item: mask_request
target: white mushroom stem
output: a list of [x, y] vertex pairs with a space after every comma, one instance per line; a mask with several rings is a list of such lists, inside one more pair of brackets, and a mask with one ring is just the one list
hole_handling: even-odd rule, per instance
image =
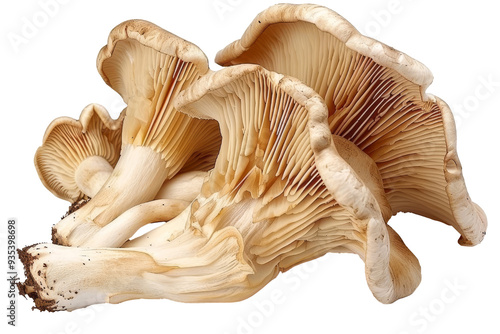
[[[78, 188], [86, 195], [92, 199], [103, 186], [113, 171], [113, 167], [103, 158], [99, 156], [93, 156], [85, 159], [76, 170], [75, 174], [75, 178]], [[167, 182], [164, 182], [154, 199], [172, 199], [190, 202], [197, 196], [201, 188], [202, 184], [208, 172], [200, 171], [191, 171], [177, 175]]]
[[81, 245], [83, 247], [95, 248], [104, 247], [120, 247], [142, 227], [147, 224], [155, 222], [168, 221], [176, 217], [188, 206], [190, 202], [181, 200], [165, 199], [161, 199], [140, 204], [128, 210], [122, 214], [95, 234], [91, 239]]
[[107, 160], [103, 157], [94, 155], [87, 158], [80, 163], [75, 172], [75, 180], [78, 187], [84, 194], [91, 198], [95, 196], [105, 183], [113, 171], [113, 168]]
[[[193, 171], [180, 174], [165, 182], [156, 196], [156, 200], [140, 204], [129, 209], [120, 215], [115, 219], [82, 244], [79, 246], [92, 248], [103, 247], [120, 247], [142, 227], [150, 223], [169, 221], [180, 214], [196, 197], [200, 192], [203, 181], [207, 177], [207, 172], [197, 171]], [[177, 231], [183, 231], [184, 225], [175, 226], [169, 223], [167, 228]]]
[[235, 228], [229, 227], [207, 236], [191, 228], [171, 242], [165, 242], [157, 247], [127, 248], [104, 248], [92, 249], [77, 247], [68, 247], [50, 244], [40, 244], [28, 247], [19, 252], [26, 271], [27, 281], [18, 285], [21, 295], [28, 295], [33, 298], [38, 309], [50, 311], [71, 310], [98, 303], [119, 303], [127, 300], [141, 298], [167, 298], [183, 302], [214, 301], [234, 301], [248, 295], [240, 292], [248, 290], [247, 275], [253, 273], [252, 269], [243, 259], [243, 245], [241, 237]]
[[167, 182], [163, 184], [156, 196], [156, 199], [172, 199], [190, 202], [199, 194], [202, 185], [208, 173], [203, 171], [192, 171], [177, 175]]
[[104, 226], [126, 210], [134, 206], [154, 199], [167, 176], [166, 162], [161, 155], [150, 148], [141, 146], [125, 145], [122, 151], [121, 158], [110, 176], [100, 191], [84, 206], [66, 217], [55, 225], [53, 229], [53, 243], [65, 245], [80, 245]]

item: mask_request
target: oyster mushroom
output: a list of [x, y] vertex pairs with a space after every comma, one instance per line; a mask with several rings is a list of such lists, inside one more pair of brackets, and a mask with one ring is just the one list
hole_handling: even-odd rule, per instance
[[[202, 187], [202, 191], [189, 207], [171, 221], [129, 242], [123, 248], [80, 248], [41, 244], [29, 247], [19, 252], [29, 278], [19, 289], [34, 298], [36, 307], [50, 311], [70, 310], [101, 302], [116, 303], [135, 298], [166, 298], [186, 302], [224, 302], [241, 300], [255, 293], [282, 271], [330, 252], [348, 252], [358, 254], [365, 262], [368, 285], [378, 300], [388, 303], [410, 294], [420, 281], [420, 268], [417, 260], [397, 235], [384, 221], [392, 214], [375, 165], [367, 155], [345, 139], [331, 135], [327, 121], [328, 112], [323, 100], [311, 89], [299, 81], [252, 65], [241, 65], [206, 74], [179, 96], [176, 106], [190, 116], [218, 120], [222, 135], [221, 150], [214, 167]], [[349, 163], [356, 162], [355, 170]]]
[[[328, 111], [323, 99], [313, 90], [297, 79], [279, 74], [254, 65], [237, 65], [202, 78], [180, 94], [176, 104], [179, 110], [195, 117], [214, 119], [218, 120], [223, 140], [219, 156], [199, 197], [192, 205], [198, 212], [190, 212], [194, 220], [203, 226], [214, 219], [219, 223], [237, 227], [243, 238], [247, 255], [257, 276], [266, 278], [259, 284], [265, 284], [277, 270], [285, 271], [296, 265], [318, 257], [329, 252], [348, 252], [358, 254], [365, 262], [367, 282], [375, 297], [383, 303], [389, 303], [412, 293], [421, 280], [419, 263], [400, 238], [385, 222], [390, 218], [392, 209], [386, 197], [381, 178], [373, 160], [349, 141], [330, 133], [327, 121]], [[251, 209], [239, 222], [240, 207]]]
[[[78, 121], [68, 117], [60, 117], [53, 121], [46, 130], [42, 145], [35, 154], [35, 165], [39, 176], [43, 184], [58, 197], [74, 203], [86, 197], [93, 197], [102, 187], [111, 174], [119, 156], [121, 141], [121, 128], [124, 112], [118, 120], [113, 120], [103, 106], [96, 104], [89, 104], [82, 112]], [[184, 166], [178, 174], [163, 184], [156, 195], [155, 199], [175, 199], [189, 202], [196, 197], [209, 168], [213, 167], [213, 158], [206, 155], [190, 159], [190, 164]], [[219, 142], [215, 141], [213, 151]]]
[[172, 178], [181, 171], [207, 169], [215, 160], [220, 140], [220, 136], [216, 122], [193, 119], [176, 111], [173, 107], [172, 100], [183, 89], [208, 71], [208, 62], [203, 52], [196, 46], [146, 21], [132, 20], [124, 22], [113, 29], [110, 34], [107, 45], [101, 49], [97, 62], [98, 69], [106, 83], [119, 93], [127, 104], [126, 113], [123, 123], [121, 156], [111, 175], [98, 193], [83, 207], [68, 216], [56, 224], [53, 229], [53, 242], [57, 244], [77, 246], [81, 245], [104, 226], [111, 222], [126, 210], [136, 205], [152, 200], [158, 192], [164, 181]]
[[472, 202], [467, 192], [460, 162], [457, 154], [455, 124], [448, 106], [438, 98], [425, 92], [432, 81], [432, 74], [425, 66], [407, 55], [377, 41], [362, 35], [345, 19], [328, 8], [312, 5], [279, 4], [271, 7], [257, 15], [240, 39], [230, 44], [216, 54], [216, 63], [226, 66], [245, 63], [259, 64], [268, 69], [298, 78], [318, 92], [325, 100], [329, 110], [329, 124], [331, 133], [346, 138], [370, 156], [378, 166], [388, 198], [394, 214], [398, 212], [412, 212], [453, 226], [461, 235], [459, 243], [463, 245], [474, 245], [482, 242], [487, 226], [487, 219], [481, 208]]
[[121, 127], [123, 119], [123, 114], [116, 120], [112, 119], [104, 107], [97, 104], [91, 104], [84, 108], [78, 120], [67, 117], [56, 118], [48, 127], [43, 138], [43, 144], [37, 150], [35, 156], [35, 166], [40, 179], [46, 188], [58, 197], [73, 203], [82, 199], [86, 196], [93, 197], [103, 185], [111, 173], [119, 158], [121, 145]]

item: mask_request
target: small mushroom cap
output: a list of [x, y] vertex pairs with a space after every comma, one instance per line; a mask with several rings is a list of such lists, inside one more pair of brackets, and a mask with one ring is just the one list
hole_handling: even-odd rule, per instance
[[36, 152], [34, 161], [37, 172], [44, 186], [56, 196], [73, 203], [81, 199], [86, 195], [78, 186], [76, 173], [79, 167], [88, 159], [95, 159], [102, 162], [104, 166], [108, 165], [114, 167], [119, 159], [121, 144], [121, 129], [123, 118], [123, 112], [117, 120], [111, 118], [108, 112], [103, 106], [96, 104], [91, 104], [84, 108], [78, 120], [67, 117], [60, 117], [51, 122], [46, 131], [43, 138], [43, 143]]
[[189, 171], [196, 167], [205, 170], [213, 166], [220, 142], [220, 136], [216, 123], [194, 119], [177, 112], [173, 107], [172, 101], [178, 93], [195, 80], [209, 71], [207, 58], [203, 52], [195, 45], [149, 22], [141, 20], [130, 20], [120, 24], [111, 31], [107, 45], [102, 48], [98, 56], [97, 63], [98, 70], [105, 82], [121, 95], [128, 107], [123, 126], [122, 140], [124, 144], [146, 146], [161, 154], [170, 172], [168, 178], [173, 177], [185, 164], [189, 165], [182, 172]]
[[[461, 235], [459, 242], [464, 245], [476, 245], [484, 238], [487, 224], [486, 217], [479, 207], [471, 202], [466, 190], [455, 146], [456, 141], [453, 118], [443, 102], [425, 92], [433, 79], [431, 72], [422, 64], [402, 52], [361, 34], [345, 19], [328, 8], [315, 5], [278, 4], [262, 12], [254, 19], [241, 38], [217, 53], [216, 62], [222, 65], [249, 63], [259, 64], [270, 70], [296, 77], [314, 89], [324, 98], [329, 110], [329, 125], [331, 133], [348, 139], [370, 156], [376, 163], [380, 171], [386, 192], [394, 214], [398, 212], [413, 212], [453, 226]], [[447, 170], [450, 166], [453, 170], [453, 186]]]
[[178, 96], [175, 107], [191, 116], [217, 120], [222, 134], [221, 149], [214, 168], [203, 185], [201, 193], [191, 206], [191, 224], [202, 228], [205, 232], [232, 226], [239, 229], [245, 244], [245, 258], [250, 262], [256, 273], [249, 279], [253, 288], [258, 289], [275, 276], [277, 269], [284, 271], [298, 264], [316, 258], [329, 252], [349, 252], [357, 254], [365, 261], [367, 281], [375, 297], [386, 304], [411, 293], [420, 282], [420, 268], [418, 261], [386, 223], [392, 212], [383, 189], [382, 180], [372, 159], [347, 140], [332, 135], [328, 125], [328, 110], [322, 98], [299, 80], [266, 70], [260, 66], [244, 64], [225, 68], [202, 77]]

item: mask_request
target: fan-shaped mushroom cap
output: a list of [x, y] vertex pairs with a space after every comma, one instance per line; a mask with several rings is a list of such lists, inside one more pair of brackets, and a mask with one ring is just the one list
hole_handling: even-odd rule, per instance
[[[172, 99], [190, 83], [209, 71], [207, 57], [198, 47], [149, 22], [141, 20], [131, 20], [122, 23], [113, 29], [109, 36], [108, 43], [99, 53], [97, 61], [98, 70], [105, 82], [120, 94], [127, 106], [127, 113], [124, 121], [122, 139], [124, 144], [148, 147], [161, 154], [162, 158], [167, 162], [168, 178], [172, 177], [186, 164], [196, 166], [197, 170], [207, 170], [213, 167], [220, 143], [220, 137], [216, 122], [196, 120], [179, 113], [173, 108]], [[182, 171], [195, 170], [194, 168], [186, 168]], [[209, 160], [200, 165], [203, 160]]]
[[216, 62], [222, 65], [249, 63], [259, 64], [270, 70], [296, 77], [310, 86], [324, 98], [329, 110], [329, 123], [332, 134], [339, 135], [353, 142], [376, 162], [381, 174], [385, 190], [394, 213], [410, 211], [452, 225], [461, 235], [459, 242], [464, 245], [475, 245], [483, 239], [488, 224], [483, 211], [468, 196], [456, 150], [455, 124], [447, 106], [442, 101], [425, 93], [426, 88], [433, 80], [432, 74], [424, 65], [405, 54], [377, 41], [362, 35], [345, 19], [329, 9], [314, 5], [300, 5], [278, 4], [262, 12], [254, 19], [241, 38], [217, 53]]
[[[286, 270], [298, 264], [318, 257], [328, 252], [354, 252], [365, 261], [368, 284], [377, 298], [387, 303], [410, 294], [420, 282], [420, 268], [417, 260], [385, 222], [391, 215], [391, 208], [385, 197], [381, 179], [375, 164], [368, 156], [347, 140], [331, 135], [327, 121], [328, 111], [321, 97], [298, 80], [275, 73], [254, 65], [239, 65], [206, 75], [179, 95], [176, 105], [180, 110], [192, 116], [217, 120], [222, 134], [221, 149], [215, 165], [203, 187], [200, 195], [191, 206], [191, 224], [199, 224], [203, 231], [234, 225], [240, 232], [245, 243], [245, 256], [256, 272], [249, 280], [256, 290], [277, 274], [277, 270]], [[150, 238], [161, 234], [161, 229], [149, 234]]]
[[35, 167], [44, 186], [59, 198], [72, 202], [76, 202], [86, 196], [93, 197], [105, 182], [119, 158], [121, 145], [121, 129], [123, 118], [123, 113], [117, 120], [112, 119], [104, 107], [97, 104], [91, 104], [84, 108], [78, 120], [67, 117], [61, 117], [54, 120], [48, 127], [45, 133], [42, 146], [37, 149], [35, 156]]
[[180, 171], [186, 172], [194, 169], [209, 169], [215, 161], [220, 141], [220, 134], [216, 122], [194, 119], [176, 111], [173, 105], [173, 98], [194, 81], [209, 71], [207, 57], [197, 46], [174, 35], [149, 22], [140, 20], [132, 20], [121, 23], [110, 32], [107, 45], [102, 48], [98, 56], [97, 65], [99, 72], [107, 84], [119, 93], [127, 104], [126, 113], [123, 123], [121, 156], [113, 172], [99, 192], [84, 206], [55, 225], [53, 232], [53, 241], [60, 244], [76, 246], [81, 245], [95, 234], [101, 228], [130, 208], [153, 199], [164, 182], [174, 176]]

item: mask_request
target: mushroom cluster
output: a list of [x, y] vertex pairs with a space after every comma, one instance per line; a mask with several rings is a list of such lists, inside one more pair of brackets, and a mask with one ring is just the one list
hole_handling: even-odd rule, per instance
[[[142, 19], [126, 21], [114, 28], [97, 58], [97, 69], [106, 83], [121, 95], [127, 106], [118, 119], [112, 119], [104, 107], [92, 103], [84, 109], [78, 121], [61, 117], [51, 123], [35, 156], [35, 164], [42, 183], [55, 195], [73, 203], [71, 210], [52, 229], [52, 243], [35, 244], [18, 251], [25, 268], [26, 281], [18, 285], [21, 294], [31, 296], [39, 310], [72, 310], [96, 303], [117, 303], [136, 298], [165, 298], [185, 302], [237, 302], [254, 294], [283, 271], [331, 252], [355, 253], [364, 261], [367, 283], [376, 299], [386, 304], [411, 294], [421, 281], [420, 263], [387, 221], [398, 212], [412, 212], [452, 226], [460, 233], [459, 244], [471, 246], [481, 242], [487, 229], [486, 215], [467, 193], [456, 149], [456, 132], [452, 114], [445, 102], [425, 92], [433, 77], [425, 66], [403, 53], [359, 33], [349, 22], [328, 8], [314, 5], [277, 4], [260, 13], [240, 38], [217, 53], [215, 60], [223, 69], [210, 71], [206, 55], [195, 45]], [[143, 225], [157, 222], [161, 224], [140, 236], [134, 236]]]

